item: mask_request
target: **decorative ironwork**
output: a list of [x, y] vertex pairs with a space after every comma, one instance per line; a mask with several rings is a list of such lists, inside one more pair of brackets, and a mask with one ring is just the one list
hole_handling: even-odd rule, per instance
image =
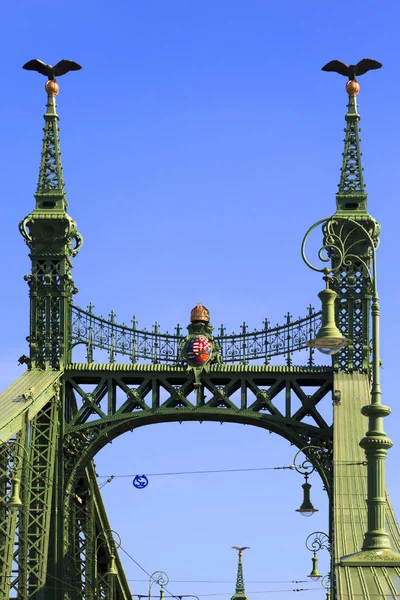
[[321, 584], [323, 588], [330, 591], [331, 587], [331, 576], [332, 575], [328, 574], [324, 576], [321, 581]]
[[77, 292], [72, 279], [71, 270], [72, 264], [71, 260], [77, 253], [82, 241], [75, 222], [66, 212], [67, 204], [62, 173], [61, 153], [58, 132], [58, 116], [56, 112], [55, 96], [49, 92], [46, 112], [44, 116], [45, 122], [44, 135], [38, 185], [36, 193], [36, 207], [20, 224], [20, 231], [30, 250], [32, 270], [25, 278], [28, 283], [30, 295], [30, 331], [28, 340], [30, 344], [30, 357], [24, 360], [31, 367], [60, 369], [63, 363], [68, 362], [68, 354], [70, 346], [70, 338], [72, 295]]
[[309, 457], [306, 453], [306, 459], [301, 463], [296, 461], [301, 452], [305, 452], [311, 448], [317, 448], [313, 446], [306, 446], [298, 451], [295, 456], [293, 462], [293, 466], [295, 470], [299, 473], [308, 477], [315, 469], [315, 467], [312, 463]]
[[166, 586], [169, 582], [169, 578], [167, 574], [165, 572], [161, 571], [157, 571], [153, 573], [152, 573], [150, 577], [150, 582], [155, 583], [162, 587]]
[[[330, 482], [332, 471], [332, 448], [327, 446], [323, 443], [320, 445], [308, 445], [300, 449], [295, 456], [293, 463], [294, 469], [299, 473], [307, 477], [313, 473], [315, 469], [323, 470], [327, 475]], [[306, 457], [301, 463], [298, 459], [300, 453], [304, 453]]]
[[330, 552], [331, 548], [329, 536], [323, 532], [317, 531], [310, 534], [306, 539], [305, 545], [308, 550], [312, 552], [318, 552], [325, 549]]
[[[323, 219], [314, 224], [307, 232], [302, 242], [302, 253], [303, 259], [308, 266], [315, 271], [327, 274], [333, 272], [333, 287], [338, 294], [337, 307], [337, 324], [341, 333], [352, 340], [352, 346], [341, 351], [338, 357], [337, 365], [341, 370], [348, 371], [358, 370], [366, 372], [369, 368], [370, 358], [369, 325], [369, 310], [372, 278], [370, 270], [372, 247], [376, 250], [379, 245], [379, 224], [371, 217], [362, 224], [351, 218], [337, 214], [330, 218]], [[323, 237], [323, 245], [318, 253], [318, 258], [324, 263], [330, 263], [331, 266], [317, 267], [310, 263], [305, 252], [306, 243], [312, 231], [322, 225]]]
[[364, 185], [362, 173], [361, 156], [359, 145], [359, 133], [358, 120], [348, 121], [345, 142], [345, 146], [343, 162], [339, 187], [341, 195], [349, 195], [355, 193], [364, 193]]
[[62, 192], [64, 191], [64, 185], [60, 155], [57, 120], [52, 113], [53, 118], [50, 118], [49, 109], [50, 103], [49, 101], [48, 112], [45, 117], [46, 121], [44, 130], [43, 147], [37, 191], [37, 193], [43, 193], [55, 190]]
[[[94, 362], [94, 349], [107, 350], [110, 363], [115, 363], [115, 356], [128, 356], [133, 364], [143, 361], [155, 364], [179, 364], [182, 345], [185, 338], [180, 325], [176, 326], [174, 333], [160, 333], [159, 324], [155, 323], [152, 331], [138, 329], [135, 316], [132, 320], [132, 326], [115, 323], [115, 313], [112, 311], [108, 320], [94, 315], [91, 303], [86, 311], [75, 306], [72, 309], [72, 345], [85, 344], [87, 349], [87, 363]], [[265, 319], [263, 329], [250, 331], [245, 323], [241, 326], [241, 333], [226, 334], [226, 330], [222, 325], [214, 339], [223, 362], [246, 364], [257, 361], [268, 365], [273, 357], [283, 356], [288, 367], [293, 364], [292, 353], [307, 349], [308, 355], [307, 366], [314, 366], [314, 351], [306, 347], [306, 342], [312, 338], [321, 326], [321, 312], [309, 307], [307, 316], [296, 320], [288, 313], [285, 318], [286, 322], [282, 325], [271, 326], [269, 321]]]

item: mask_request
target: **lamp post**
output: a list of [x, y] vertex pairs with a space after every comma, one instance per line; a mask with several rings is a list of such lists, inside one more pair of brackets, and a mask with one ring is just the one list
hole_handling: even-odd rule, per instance
[[321, 550], [325, 549], [330, 551], [330, 543], [328, 535], [322, 532], [317, 531], [310, 534], [306, 539], [305, 544], [307, 549], [313, 553], [312, 562], [312, 569], [308, 577], [315, 580], [323, 578], [318, 569], [318, 560], [317, 553]]
[[[96, 537], [95, 543], [96, 551], [96, 577], [95, 581], [103, 584], [105, 581], [105, 591], [107, 599], [114, 600], [115, 596], [115, 578], [118, 574], [115, 562], [117, 549], [121, 546], [122, 541], [120, 535], [115, 531], [111, 529], [105, 529], [100, 531]], [[97, 560], [98, 550], [101, 546], [105, 546], [107, 548], [109, 555], [108, 566], [101, 579], [97, 579], [98, 559]], [[115, 536], [117, 539], [117, 544], [115, 541]]]
[[[392, 550], [385, 524], [385, 514], [387, 506], [385, 484], [385, 462], [388, 450], [392, 445], [392, 441], [387, 437], [383, 427], [383, 418], [391, 413], [390, 408], [381, 403], [380, 370], [380, 310], [377, 283], [376, 251], [379, 244], [378, 238], [379, 228], [378, 223], [373, 224], [374, 229], [369, 231], [360, 222], [348, 217], [336, 216], [318, 221], [307, 232], [302, 243], [302, 258], [312, 270], [323, 273], [328, 284], [331, 279], [328, 275], [337, 273], [348, 265], [355, 256], [355, 244], [365, 243], [368, 249], [367, 259], [357, 255], [357, 259], [362, 265], [368, 278], [372, 294], [371, 316], [372, 326], [372, 372], [371, 403], [361, 409], [361, 413], [369, 418], [368, 430], [365, 437], [360, 441], [360, 445], [365, 451], [367, 463], [367, 530], [364, 535], [364, 541], [360, 552], [341, 558], [341, 565], [381, 565], [386, 562], [391, 566], [400, 566], [400, 555]], [[337, 294], [327, 288], [324, 295], [319, 294], [323, 305], [323, 320], [322, 327], [310, 345], [324, 352], [324, 348], [330, 347], [329, 355], [350, 344], [348, 339], [342, 336], [338, 338], [335, 329], [333, 306]], [[305, 248], [310, 233], [317, 227], [323, 225], [324, 245], [318, 254], [321, 261], [332, 264], [332, 267], [318, 268], [311, 264], [306, 257]], [[369, 267], [369, 258], [372, 263], [372, 273]], [[324, 297], [329, 290], [329, 297]]]
[[320, 449], [313, 446], [307, 446], [300, 449], [296, 454], [293, 461], [293, 466], [296, 471], [301, 474], [305, 476], [305, 482], [302, 486], [303, 490], [303, 501], [299, 509], [296, 509], [296, 512], [298, 512], [303, 516], [308, 517], [312, 516], [316, 512], [318, 512], [318, 509], [315, 509], [311, 502], [310, 497], [311, 484], [308, 483], [308, 478], [311, 473], [314, 472], [315, 468], [306, 454], [306, 459], [300, 463], [296, 461], [301, 453], [313, 448]]
[[328, 574], [324, 576], [321, 581], [321, 584], [324, 589], [326, 589], [326, 600], [330, 600], [331, 596], [331, 578], [330, 574]]
[[[13, 458], [14, 463], [11, 471], [11, 485], [10, 496], [9, 501], [5, 503], [11, 511], [18, 511], [23, 507], [23, 503], [20, 496], [21, 486], [21, 478], [17, 472], [23, 469], [23, 465], [19, 465], [21, 458], [16, 452]], [[21, 443], [15, 440], [11, 443], [16, 446], [22, 450], [25, 455], [26, 459], [26, 465], [29, 466], [30, 462], [29, 454], [27, 448]]]
[[158, 584], [161, 588], [160, 593], [160, 600], [164, 595], [164, 588], [169, 582], [169, 577], [165, 572], [161, 571], [155, 571], [150, 575], [149, 584], [149, 590], [148, 599], [151, 600], [152, 587], [154, 583]]

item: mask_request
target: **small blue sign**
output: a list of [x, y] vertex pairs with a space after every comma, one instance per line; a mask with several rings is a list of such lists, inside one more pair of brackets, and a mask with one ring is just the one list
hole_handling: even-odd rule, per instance
[[148, 486], [148, 478], [144, 475], [136, 475], [134, 479], [133, 480], [133, 486], [138, 489], [142, 489]]

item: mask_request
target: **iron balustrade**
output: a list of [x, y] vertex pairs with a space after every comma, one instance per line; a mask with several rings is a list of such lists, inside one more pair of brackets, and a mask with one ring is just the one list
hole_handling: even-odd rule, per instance
[[[89, 305], [87, 310], [72, 306], [72, 348], [81, 343], [86, 346], [86, 358], [88, 363], [94, 362], [94, 349], [107, 351], [109, 363], [115, 363], [116, 356], [127, 356], [133, 364], [142, 361], [157, 364], [176, 364], [181, 362], [180, 353], [185, 336], [180, 325], [176, 326], [173, 333], [161, 333], [157, 321], [153, 326], [151, 331], [138, 329], [136, 317], [132, 318], [132, 326], [116, 323], [113, 310], [108, 320], [93, 313], [93, 306]], [[321, 326], [321, 311], [316, 311], [310, 304], [307, 316], [296, 320], [288, 313], [285, 317], [285, 324], [272, 326], [269, 320], [264, 320], [262, 329], [250, 331], [246, 323], [242, 324], [240, 333], [226, 334], [226, 328], [221, 325], [214, 339], [223, 362], [246, 364], [257, 361], [267, 365], [273, 357], [283, 356], [287, 366], [293, 365], [292, 354], [306, 349], [307, 355], [306, 365], [315, 366], [314, 350], [306, 347], [306, 342], [314, 337]]]

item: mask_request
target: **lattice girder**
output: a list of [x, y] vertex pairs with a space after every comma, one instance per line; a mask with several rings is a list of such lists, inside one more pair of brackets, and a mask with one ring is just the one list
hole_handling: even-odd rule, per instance
[[[84, 477], [80, 478], [76, 485], [74, 494], [70, 494], [63, 499], [64, 509], [64, 523], [65, 527], [63, 568], [64, 572], [64, 593], [63, 598], [71, 600], [83, 599], [88, 600], [96, 600], [101, 597], [110, 600], [130, 600], [131, 596], [128, 583], [118, 554], [118, 550], [113, 538], [113, 533], [103, 503], [92, 462], [84, 471]], [[116, 575], [109, 575], [107, 571], [111, 563], [112, 555], [115, 560]], [[68, 573], [68, 580], [65, 582], [65, 573]]]
[[[321, 447], [320, 456], [315, 456], [315, 463], [324, 481], [325, 486], [329, 491], [331, 466], [327, 458], [331, 450], [332, 425], [328, 424], [318, 409], [318, 403], [332, 393], [332, 371], [327, 368], [315, 368], [313, 372], [292, 369], [265, 367], [217, 367], [202, 376], [204, 394], [195, 393], [194, 375], [179, 367], [162, 369], [145, 365], [136, 369], [127, 365], [90, 366], [86, 369], [70, 367], [65, 374], [66, 402], [69, 416], [64, 441], [66, 468], [70, 473], [69, 490], [73, 492], [76, 479], [89, 462], [103, 446], [119, 435], [134, 428], [153, 423], [180, 421], [213, 421], [251, 424], [275, 432], [300, 448], [310, 444]], [[92, 388], [90, 394], [84, 390], [88, 385]], [[280, 400], [279, 406], [274, 402], [279, 394]], [[307, 395], [307, 388], [312, 388], [312, 393]]]
[[[6, 470], [2, 473], [3, 487], [3, 500], [0, 525], [1, 538], [4, 544], [0, 557], [0, 571], [8, 574], [0, 580], [0, 598], [9, 598], [9, 589], [18, 593], [18, 600], [36, 599], [46, 580], [49, 543], [50, 518], [52, 507], [52, 498], [54, 486], [55, 445], [58, 428], [58, 395], [49, 403], [29, 422], [29, 446], [27, 442], [27, 427], [14, 439], [0, 447]], [[9, 510], [7, 503], [10, 498], [12, 478], [17, 476], [21, 481], [21, 490], [22, 508], [18, 511]], [[13, 565], [9, 565], [11, 553]]]

